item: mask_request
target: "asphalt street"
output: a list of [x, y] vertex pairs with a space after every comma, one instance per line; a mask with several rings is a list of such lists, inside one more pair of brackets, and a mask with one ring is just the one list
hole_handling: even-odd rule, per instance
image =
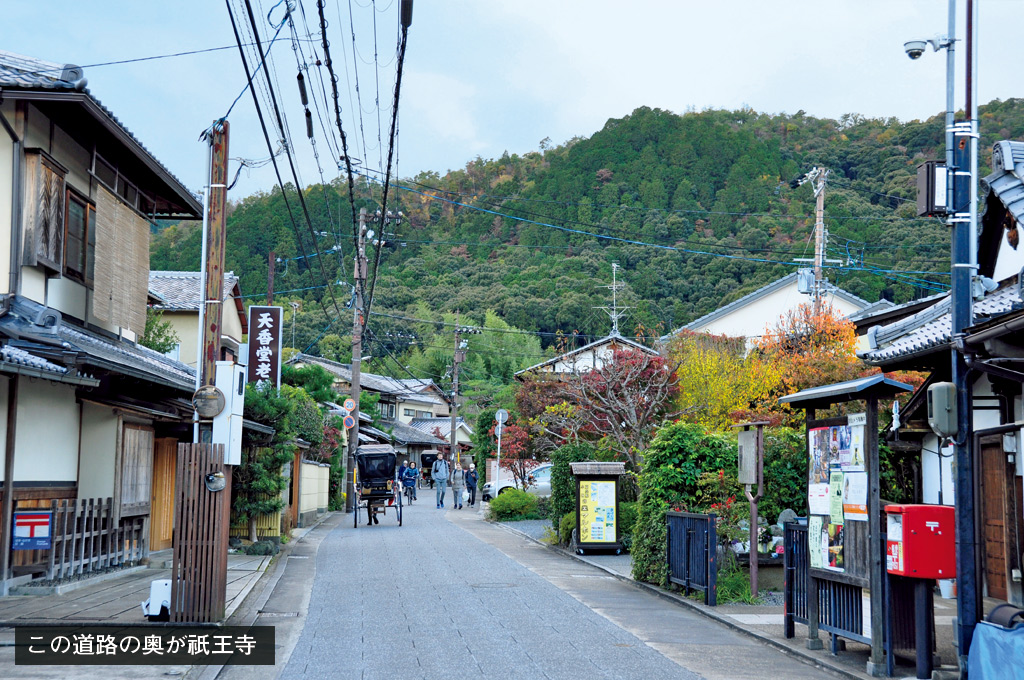
[[[453, 680], [460, 678], [615, 678], [822, 678], [828, 674], [700, 616], [483, 520], [474, 510], [444, 511], [422, 501], [406, 509], [402, 528], [389, 514], [377, 526], [352, 528], [350, 514], [324, 524], [312, 559], [291, 559], [285, 576], [262, 611], [288, 616], [286, 620], [261, 616], [259, 623], [279, 625], [279, 664], [287, 661], [280, 678], [416, 678]], [[263, 674], [250, 667], [250, 677]], [[245, 671], [237, 666], [231, 676]]]

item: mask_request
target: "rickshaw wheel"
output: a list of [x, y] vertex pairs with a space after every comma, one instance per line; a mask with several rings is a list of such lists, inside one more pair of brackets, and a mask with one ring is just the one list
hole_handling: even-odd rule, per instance
[[356, 528], [358, 527], [358, 520], [360, 505], [357, 500], [353, 505], [353, 527]]

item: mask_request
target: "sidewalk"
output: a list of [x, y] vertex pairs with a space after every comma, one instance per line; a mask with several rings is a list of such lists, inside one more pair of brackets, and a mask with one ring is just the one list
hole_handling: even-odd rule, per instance
[[[795, 637], [787, 640], [784, 636], [784, 606], [729, 604], [710, 607], [697, 600], [632, 579], [632, 555], [600, 554], [596, 553], [580, 556], [571, 551], [544, 543], [541, 539], [545, 522], [497, 522], [501, 527], [541, 544], [551, 550], [598, 568], [615, 577], [693, 610], [774, 647], [803, 658], [850, 678], [869, 678], [865, 670], [870, 651], [868, 646], [844, 639], [845, 647], [837, 656], [829, 653], [829, 635], [823, 632], [819, 635], [825, 646], [825, 650], [813, 651], [806, 649], [806, 626], [797, 624]], [[952, 624], [956, 612], [956, 601], [942, 599], [935, 595], [935, 624], [937, 652], [945, 664], [956, 664]], [[913, 676], [913, 656], [906, 659], [911, 665], [901, 664], [898, 658], [894, 677]], [[866, 600], [865, 611], [870, 611]]]

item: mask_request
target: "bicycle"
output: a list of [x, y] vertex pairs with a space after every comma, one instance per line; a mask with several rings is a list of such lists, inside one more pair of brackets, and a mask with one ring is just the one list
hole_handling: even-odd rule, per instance
[[407, 504], [411, 506], [413, 503], [415, 494], [414, 493], [415, 490], [413, 486], [409, 485], [404, 485], [404, 494], [407, 500]]

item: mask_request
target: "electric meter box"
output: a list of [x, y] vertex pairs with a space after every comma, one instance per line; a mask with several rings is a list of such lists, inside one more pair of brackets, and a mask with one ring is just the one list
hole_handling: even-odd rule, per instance
[[954, 507], [939, 505], [890, 505], [885, 507], [887, 515], [887, 534], [886, 565], [888, 573], [901, 576], [928, 579], [948, 579], [956, 576]]
[[947, 214], [947, 190], [948, 176], [946, 166], [943, 161], [927, 161], [917, 167], [917, 210], [918, 216], [943, 216]]
[[930, 428], [938, 435], [942, 437], [949, 437], [957, 435], [958, 427], [957, 396], [956, 384], [950, 382], [937, 382], [927, 388], [927, 417]]

